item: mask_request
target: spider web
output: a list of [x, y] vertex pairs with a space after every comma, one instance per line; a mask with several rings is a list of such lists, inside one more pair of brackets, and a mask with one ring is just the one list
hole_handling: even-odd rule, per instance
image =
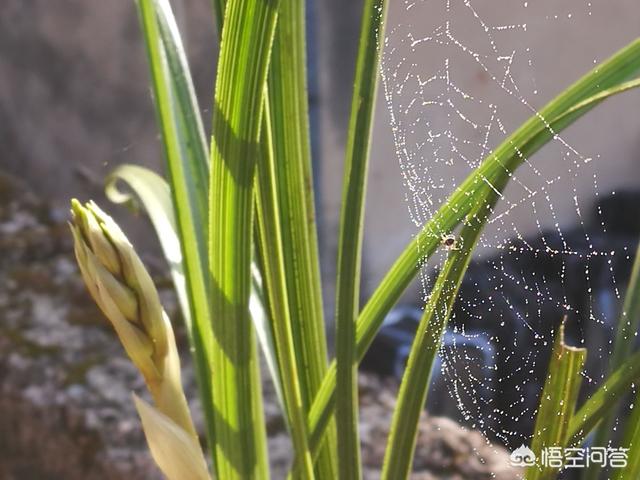
[[[512, 447], [528, 444], [553, 340], [563, 316], [567, 315], [568, 343], [589, 348], [583, 396], [594, 390], [604, 376], [637, 237], [623, 232], [612, 239], [600, 200], [615, 193], [599, 187], [600, 154], [582, 152], [564, 137], [556, 134], [541, 156], [526, 161], [513, 175], [481, 238], [475, 258], [463, 283], [438, 361], [444, 397], [454, 400], [460, 418], [487, 436]], [[567, 5], [547, 2], [533, 8], [527, 2], [509, 5], [488, 0], [405, 0], [391, 13], [381, 68], [382, 80], [395, 148], [405, 189], [408, 213], [417, 230], [428, 221], [455, 188], [516, 126], [533, 114], [557, 91], [540, 92], [532, 47], [534, 36], [530, 24], [539, 28], [560, 21], [567, 29], [593, 15], [591, 2], [571, 2], [578, 11], [567, 11]], [[422, 290], [426, 299], [447, 253], [443, 249], [421, 272]]]

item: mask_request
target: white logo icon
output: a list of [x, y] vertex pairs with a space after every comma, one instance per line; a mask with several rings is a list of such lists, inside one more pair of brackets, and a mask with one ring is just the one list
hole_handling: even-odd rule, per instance
[[536, 460], [536, 456], [533, 451], [524, 445], [522, 445], [512, 452], [510, 456], [510, 462], [512, 466], [517, 466], [522, 467], [535, 465]]

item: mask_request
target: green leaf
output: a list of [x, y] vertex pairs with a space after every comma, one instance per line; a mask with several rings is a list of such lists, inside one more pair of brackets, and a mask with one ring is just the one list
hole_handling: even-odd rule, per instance
[[[201, 116], [187, 59], [176, 22], [168, 0], [154, 0], [158, 24], [158, 29], [164, 49], [164, 53], [169, 71], [175, 106], [178, 112], [175, 118], [180, 133], [183, 137], [183, 143], [182, 148], [185, 152], [182, 159], [182, 168], [186, 173], [184, 182], [188, 182], [192, 197], [192, 203], [197, 206], [198, 217], [206, 220], [207, 196], [209, 165], [209, 154]], [[201, 228], [204, 223], [197, 225]]]
[[270, 135], [271, 130], [268, 120], [268, 103], [266, 103], [267, 111], [265, 117], [267, 121], [263, 133], [262, 151], [263, 155], [258, 163], [257, 188], [257, 212], [262, 264], [268, 287], [266, 291], [271, 309], [271, 316], [279, 368], [279, 374], [276, 381], [281, 383], [284, 396], [285, 415], [292, 434], [293, 446], [296, 453], [295, 461], [304, 472], [306, 478], [313, 478], [313, 464], [308, 445], [306, 423], [306, 411], [303, 407], [301, 389], [299, 380], [300, 376], [296, 360], [285, 272], [284, 259], [282, 246], [280, 214], [278, 209], [275, 176], [275, 169], [272, 143]]
[[488, 189], [487, 202], [479, 204], [465, 219], [457, 239], [458, 247], [450, 252], [431, 292], [412, 345], [406, 369], [404, 373], [392, 422], [383, 467], [382, 480], [409, 478], [415, 449], [419, 420], [425, 404], [435, 359], [460, 286], [475, 247], [485, 224], [498, 198], [495, 191]]
[[[250, 308], [259, 340], [266, 357], [271, 376], [283, 410], [288, 413], [288, 426], [294, 425], [294, 448], [302, 452], [301, 456], [305, 462], [310, 462], [306, 436], [306, 422], [302, 421], [304, 417], [299, 415], [303, 412], [306, 417], [306, 407], [300, 408], [300, 400], [295, 398], [299, 395], [293, 392], [299, 388], [297, 379], [303, 376], [295, 371], [312, 372], [315, 364], [312, 358], [307, 361], [300, 361], [297, 366], [291, 363], [285, 369], [278, 365], [283, 365], [282, 356], [277, 352], [290, 350], [290, 346], [300, 337], [296, 334], [294, 340], [283, 340], [287, 337], [286, 329], [299, 327], [315, 319], [310, 315], [306, 315], [290, 323], [288, 309], [282, 302], [267, 302], [264, 293], [265, 291], [280, 299], [289, 297], [281, 284], [284, 272], [279, 264], [281, 261], [279, 257], [283, 255], [287, 258], [293, 255], [298, 257], [298, 264], [300, 256], [299, 249], [287, 249], [275, 256], [270, 253], [280, 250], [281, 242], [276, 238], [280, 237], [278, 215], [267, 214], [261, 216], [257, 224], [270, 233], [263, 234], [263, 238], [267, 238], [262, 257], [269, 266], [265, 271], [268, 277], [265, 282], [268, 288], [262, 288], [262, 280], [256, 282], [254, 277], [254, 288], [255, 294], [251, 298], [260, 298], [259, 305], [261, 309], [260, 314], [251, 305]], [[273, 183], [273, 165], [258, 170], [269, 174], [264, 178], [265, 189], [267, 193], [263, 200], [257, 202], [257, 210], [260, 215], [264, 205], [271, 207], [271, 212], [282, 210], [280, 205], [272, 205], [274, 190], [278, 190]], [[326, 344], [324, 337], [314, 336], [311, 340], [313, 347], [317, 350], [324, 352], [321, 365], [326, 369], [326, 347], [322, 351], [321, 346]], [[279, 14], [279, 25], [288, 22], [287, 13], [304, 5], [300, 2], [288, 2], [284, 12]], [[265, 136], [271, 134], [272, 130], [267, 114], [263, 119], [262, 129]], [[296, 154], [295, 158], [286, 158], [282, 156], [281, 162], [288, 166], [295, 166], [300, 158]], [[279, 34], [275, 36], [271, 64], [276, 60], [280, 46], [277, 40]], [[296, 133], [295, 125], [286, 123], [287, 140]], [[270, 316], [263, 305], [274, 305], [278, 304], [281, 309], [276, 308]], [[313, 304], [313, 298], [305, 292], [304, 297], [304, 305]], [[294, 399], [288, 403], [293, 407], [287, 407], [284, 390], [288, 390], [288, 397]], [[299, 49], [296, 43], [294, 46], [289, 45], [283, 46], [287, 51]], [[295, 214], [291, 222], [281, 222], [287, 226], [295, 224]], [[313, 268], [305, 268], [304, 274], [313, 274]], [[268, 157], [260, 161], [272, 162], [273, 152]], [[320, 318], [321, 331], [324, 336], [324, 320]], [[303, 282], [299, 281], [290, 286], [292, 290]], [[314, 228], [314, 221], [309, 221], [304, 224]], [[282, 217], [289, 218], [289, 213], [284, 209]], [[285, 72], [289, 73], [290, 65], [284, 65]], [[223, 8], [223, 2], [217, 2], [217, 8]], [[286, 100], [288, 104], [291, 97], [290, 89]], [[303, 34], [301, 43], [303, 50], [305, 38]], [[265, 105], [269, 105], [268, 96], [265, 96]], [[294, 227], [289, 227], [297, 233], [299, 229]], [[285, 55], [288, 60], [293, 55]], [[265, 226], [264, 222], [273, 222]], [[285, 381], [289, 383], [285, 389]], [[253, 272], [259, 272], [256, 267]], [[258, 323], [256, 317], [261, 318]], [[259, 289], [255, 286], [260, 283]], [[299, 187], [295, 183], [294, 188]], [[262, 198], [259, 192], [258, 198]], [[297, 357], [293, 356], [294, 362]]]
[[336, 290], [336, 345], [337, 379], [336, 390], [337, 398], [336, 413], [339, 477], [343, 480], [354, 480], [361, 477], [358, 426], [357, 373], [358, 358], [356, 351], [356, 320], [359, 309], [361, 255], [366, 185], [371, 130], [377, 90], [378, 70], [387, 4], [386, 0], [367, 0], [364, 5], [352, 103], [346, 152], [338, 251]]
[[[280, 220], [284, 266], [286, 274], [286, 287], [292, 321], [293, 337], [304, 409], [307, 413], [327, 369], [327, 349], [320, 277], [309, 132], [306, 60], [305, 1], [288, 1], [281, 4], [272, 55], [268, 84], [270, 123], [273, 142], [273, 157], [275, 161], [275, 186]], [[335, 437], [335, 427], [329, 429], [327, 444], [316, 465], [316, 475], [321, 478], [335, 478], [336, 474]], [[263, 170], [258, 170], [259, 177]]]
[[138, 0], [137, 5], [149, 63], [157, 117], [164, 148], [173, 206], [182, 253], [189, 312], [184, 318], [192, 318], [190, 333], [205, 418], [207, 434], [210, 447], [214, 445], [214, 413], [212, 409], [212, 394], [211, 367], [213, 359], [213, 343], [212, 318], [207, 295], [208, 285], [205, 227], [206, 221], [208, 171], [207, 166], [208, 155], [197, 103], [194, 94], [186, 58], [168, 0]]
[[[268, 313], [268, 308], [264, 308], [267, 302], [264, 296], [265, 289], [259, 268], [254, 263], [252, 266], [253, 288], [250, 300], [250, 312], [259, 342], [265, 358], [280, 404], [284, 410], [284, 399], [282, 385], [282, 381], [278, 365], [278, 357], [274, 338], [273, 323]], [[213, 5], [214, 15], [219, 32], [221, 33], [226, 2], [223, 0], [213, 0]], [[274, 40], [274, 48], [275, 50], [275, 38]], [[263, 126], [263, 128], [268, 128], [268, 126]]]
[[[572, 85], [526, 122], [495, 149], [483, 162], [456, 190], [410, 243], [385, 276], [359, 315], [356, 334], [358, 358], [362, 358], [387, 314], [415, 276], [422, 261], [432, 255], [439, 245], [442, 234], [452, 231], [474, 206], [483, 201], [483, 186], [495, 186], [502, 179], [510, 177], [517, 167], [561, 131], [608, 96], [618, 92], [621, 85], [640, 71], [640, 40], [635, 40]], [[332, 414], [336, 382], [336, 366], [334, 361], [330, 366], [309, 413], [309, 429], [313, 453]]]
[[[198, 105], [184, 52], [172, 11], [167, 0], [137, 0], [150, 64], [154, 96], [168, 168], [169, 180], [179, 223], [191, 224], [193, 246], [197, 248], [200, 256], [206, 258], [204, 254], [206, 246], [205, 228], [207, 216], [208, 152]], [[189, 217], [182, 221], [181, 216]]]
[[[540, 459], [543, 450], [547, 448], [564, 448], [569, 423], [574, 413], [582, 379], [581, 374], [587, 354], [586, 349], [567, 346], [564, 341], [564, 321], [557, 334], [548, 369], [547, 379], [544, 386], [536, 419], [531, 449], [536, 454], [536, 458]], [[525, 476], [526, 480], [550, 480], [556, 477], [558, 469], [536, 464], [527, 468]]]
[[267, 478], [266, 436], [260, 391], [261, 387], [255, 348], [254, 333], [248, 308], [251, 288], [251, 266], [253, 231], [254, 173], [259, 154], [260, 129], [269, 58], [277, 17], [277, 0], [229, 0], [226, 5], [216, 83], [214, 104], [209, 211], [209, 240], [210, 298], [214, 319], [213, 391], [216, 439], [215, 455], [219, 478]]
[[629, 392], [633, 384], [640, 380], [640, 351], [631, 356], [618, 368], [606, 380], [589, 398], [572, 417], [569, 425], [566, 446], [579, 446], [589, 433], [597, 426], [599, 422], [615, 408], [621, 396]]

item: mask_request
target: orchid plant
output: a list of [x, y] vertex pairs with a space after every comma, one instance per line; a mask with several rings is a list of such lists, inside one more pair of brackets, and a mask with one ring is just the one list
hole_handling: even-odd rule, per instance
[[[205, 134], [180, 34], [168, 0], [136, 0], [149, 63], [154, 100], [167, 166], [167, 179], [134, 164], [119, 166], [108, 178], [107, 194], [117, 203], [139, 201], [151, 218], [170, 268], [193, 354], [204, 417], [209, 464], [197, 436], [180, 382], [180, 366], [172, 328], [152, 282], [137, 254], [115, 222], [95, 204], [72, 201], [72, 229], [78, 263], [90, 293], [113, 325], [129, 357], [143, 375], [154, 405], [134, 397], [151, 452], [161, 470], [171, 480], [218, 478], [226, 480], [269, 477], [260, 375], [269, 374], [276, 387], [293, 446], [292, 478], [354, 480], [362, 477], [358, 430], [357, 367], [386, 316], [428, 257], [441, 247], [441, 239], [455, 233], [457, 248], [451, 249], [426, 304], [401, 385], [384, 461], [382, 479], [409, 478], [415, 448], [418, 422], [428, 392], [430, 372], [459, 287], [480, 234], [515, 169], [571, 123], [609, 97], [640, 85], [640, 40], [635, 40], [566, 89], [496, 147], [454, 192], [405, 249], [361, 309], [359, 304], [364, 207], [371, 130], [388, 1], [364, 0], [345, 161], [337, 268], [335, 311], [329, 316], [323, 311], [310, 149], [306, 69], [304, 0], [213, 0], [221, 38], [210, 135]], [[576, 405], [585, 350], [567, 346], [559, 332], [531, 446], [580, 444], [592, 430], [611, 417], [621, 395], [640, 379], [640, 354], [617, 356], [607, 381], [577, 410]], [[628, 321], [615, 346], [621, 352], [630, 352], [630, 328], [637, 327], [640, 291], [636, 268], [625, 309]], [[640, 470], [640, 418], [632, 419], [624, 440], [631, 449], [632, 466], [617, 478], [636, 479]], [[328, 361], [325, 324], [335, 318], [335, 359]], [[535, 466], [526, 471], [526, 479], [554, 478], [558, 471]], [[259, 371], [258, 344], [267, 360], [268, 372]], [[128, 193], [119, 188], [121, 182], [131, 187]]]

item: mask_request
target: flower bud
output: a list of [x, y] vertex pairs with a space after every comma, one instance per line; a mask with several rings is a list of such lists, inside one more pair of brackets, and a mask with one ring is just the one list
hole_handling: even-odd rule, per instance
[[127, 353], [146, 377], [151, 380], [157, 378], [167, 352], [167, 334], [158, 293], [152, 280], [133, 247], [116, 223], [92, 201], [84, 206], [76, 200], [72, 200], [72, 218], [71, 229], [74, 237], [76, 257], [84, 280], [93, 298], [114, 326]]

